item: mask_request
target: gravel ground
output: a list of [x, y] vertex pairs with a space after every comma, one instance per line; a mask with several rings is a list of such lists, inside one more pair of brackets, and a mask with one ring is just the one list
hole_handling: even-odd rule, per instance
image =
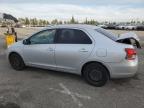
[[[19, 38], [21, 38], [29, 35], [43, 28], [15, 28], [15, 32], [16, 31]], [[0, 37], [4, 37], [4, 33], [8, 32], [7, 31], [7, 28], [0, 28]]]
[[11, 68], [9, 64], [6, 60], [4, 52], [5, 51], [4, 46], [4, 41], [1, 37], [0, 40], [0, 108], [97, 108], [144, 108], [144, 48], [140, 50], [138, 50], [139, 60], [139, 67], [138, 72], [136, 76], [132, 78], [115, 80], [110, 80], [105, 86], [98, 88], [99, 87], [94, 87], [85, 83], [81, 77], [76, 75], [63, 73], [61, 72], [51, 71], [42, 69], [32, 68], [26, 68], [25, 70], [21, 71], [16, 71]]

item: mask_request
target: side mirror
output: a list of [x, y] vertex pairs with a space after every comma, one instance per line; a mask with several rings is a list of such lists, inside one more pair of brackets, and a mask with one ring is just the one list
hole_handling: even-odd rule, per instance
[[29, 39], [25, 39], [24, 41], [23, 39], [23, 44], [25, 45], [29, 45], [30, 43]]

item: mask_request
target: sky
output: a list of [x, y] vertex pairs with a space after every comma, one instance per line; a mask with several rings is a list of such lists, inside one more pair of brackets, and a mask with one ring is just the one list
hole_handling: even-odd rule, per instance
[[98, 21], [118, 21], [116, 22], [123, 21], [129, 21], [133, 20], [140, 21], [144, 20], [144, 0], [0, 0], [0, 13], [8, 13], [13, 15], [18, 18], [20, 17], [24, 18], [25, 17], [33, 18], [46, 19], [51, 20], [56, 18], [60, 20], [67, 20], [71, 18], [73, 15], [77, 20], [82, 21], [83, 21], [87, 18], [88, 19], [94, 19]]

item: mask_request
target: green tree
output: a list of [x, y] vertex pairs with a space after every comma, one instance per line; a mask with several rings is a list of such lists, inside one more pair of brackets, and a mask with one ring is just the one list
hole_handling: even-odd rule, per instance
[[25, 21], [25, 25], [30, 25], [30, 22], [28, 18], [26, 16]]
[[52, 20], [51, 24], [58, 24], [58, 20], [57, 19], [53, 19], [55, 20]]
[[72, 15], [71, 21], [70, 19], [70, 24], [75, 24], [76, 22], [74, 17]]
[[84, 24], [97, 25], [98, 25], [98, 22], [93, 19], [91, 20], [87, 20], [87, 18], [84, 22]]
[[89, 24], [88, 23], [87, 17], [83, 23], [85, 24]]
[[64, 21], [64, 24], [67, 24], [67, 21]]
[[58, 24], [63, 24], [63, 22], [61, 21], [59, 21]]
[[49, 25], [50, 24], [49, 21], [46, 21], [46, 25]]
[[35, 18], [31, 19], [30, 20], [32, 26], [37, 26], [38, 24], [38, 20]]
[[38, 21], [35, 17], [34, 20], [34, 25], [38, 25]]
[[47, 21], [43, 20], [43, 26], [46, 26], [46, 22]]
[[35, 24], [35, 20], [33, 19], [31, 19], [31, 23], [33, 27]]
[[41, 19], [37, 22], [39, 22], [39, 26], [43, 26], [43, 21]]
[[18, 20], [21, 24], [25, 24], [25, 19], [23, 18], [18, 18]]

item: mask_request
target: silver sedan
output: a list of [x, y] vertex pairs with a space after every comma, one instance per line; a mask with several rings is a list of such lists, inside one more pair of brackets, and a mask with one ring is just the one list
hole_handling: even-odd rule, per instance
[[64, 72], [67, 72], [82, 75], [87, 82], [95, 86], [102, 86], [111, 78], [121, 78], [130, 77], [134, 76], [137, 70], [138, 64], [138, 59], [136, 51], [134, 47], [131, 42], [132, 38], [134, 43], [137, 47], [140, 47], [138, 37], [133, 33], [129, 34], [129, 33], [123, 35], [119, 37], [101, 28], [96, 26], [86, 25], [80, 25], [74, 24], [76, 25], [60, 25], [50, 26], [36, 33], [29, 37], [10, 46], [7, 51], [7, 57], [12, 67], [17, 70], [21, 70], [28, 66], [36, 67]]

